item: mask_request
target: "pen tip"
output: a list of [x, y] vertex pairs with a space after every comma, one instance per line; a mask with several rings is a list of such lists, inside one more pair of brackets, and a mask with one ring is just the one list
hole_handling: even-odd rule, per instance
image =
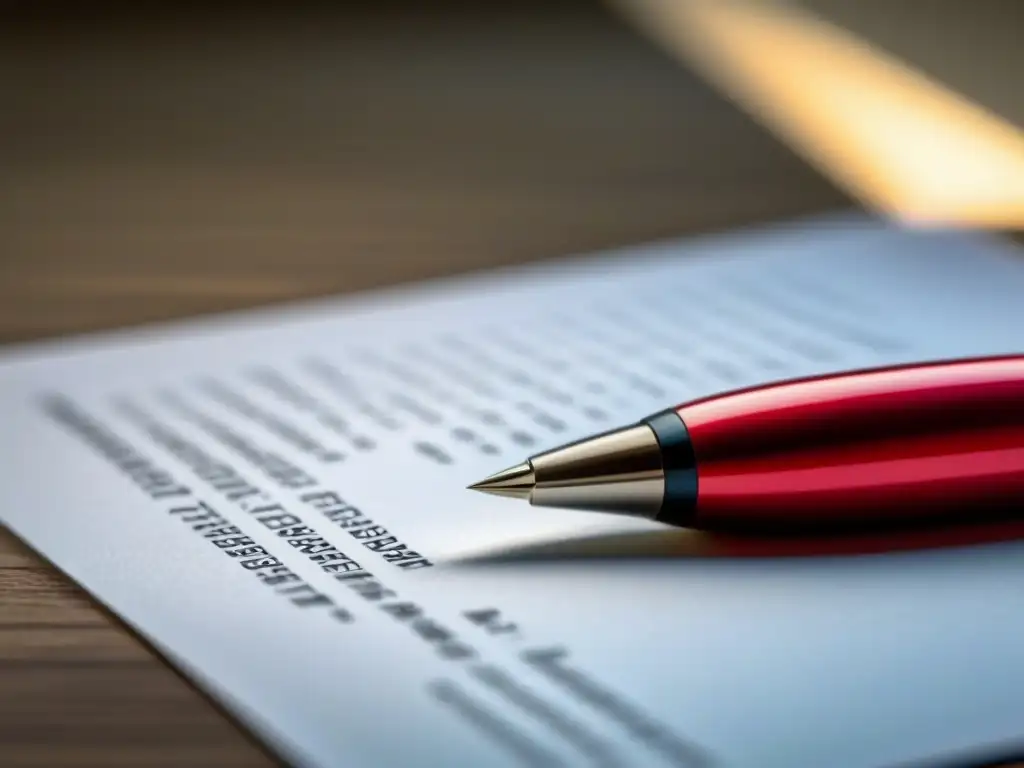
[[469, 486], [467, 488], [489, 494], [529, 500], [535, 482], [535, 478], [532, 466], [527, 462], [520, 464], [501, 471]]

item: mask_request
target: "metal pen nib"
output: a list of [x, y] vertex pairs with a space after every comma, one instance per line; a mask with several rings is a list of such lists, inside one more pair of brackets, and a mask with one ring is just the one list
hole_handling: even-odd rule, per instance
[[494, 495], [510, 497], [528, 500], [535, 485], [535, 475], [532, 467], [528, 461], [492, 475], [467, 487], [471, 489]]
[[504, 470], [468, 487], [489, 494], [526, 500], [533, 506], [583, 509], [654, 518], [660, 509], [665, 489], [665, 478], [659, 445], [654, 431], [647, 424], [640, 424], [593, 437], [531, 457], [528, 461]]

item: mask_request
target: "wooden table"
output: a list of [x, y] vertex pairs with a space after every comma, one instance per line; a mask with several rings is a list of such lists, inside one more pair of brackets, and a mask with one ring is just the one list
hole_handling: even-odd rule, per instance
[[[0, 342], [12, 342], [332, 293], [789, 216], [846, 205], [842, 197], [738, 113], [596, 6], [487, 5], [476, 16], [433, 8], [430, 14], [390, 3], [378, 15], [328, 15], [324, 9], [269, 10], [148, 13], [134, 18], [82, 11], [64, 21], [27, 11], [0, 32], [0, 93], [5, 94], [0, 126]], [[0, 766], [259, 766], [273, 763], [246, 735], [70, 583], [0, 530]]]

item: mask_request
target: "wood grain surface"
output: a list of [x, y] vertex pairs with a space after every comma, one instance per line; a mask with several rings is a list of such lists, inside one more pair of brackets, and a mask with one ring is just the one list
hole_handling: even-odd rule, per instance
[[[113, 7], [16, 15], [0, 32], [0, 139], [0, 342], [15, 342], [348, 291], [664, 237], [749, 224], [847, 205], [841, 196], [727, 104], [596, 5], [489, 5], [471, 15], [438, 5], [387, 3], [375, 14], [302, 6], [210, 6], [205, 12]], [[0, 766], [265, 766], [274, 760], [215, 707], [66, 579], [0, 530]]]

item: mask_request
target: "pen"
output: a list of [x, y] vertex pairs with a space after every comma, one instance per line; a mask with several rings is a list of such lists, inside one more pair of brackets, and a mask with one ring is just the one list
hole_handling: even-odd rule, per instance
[[661, 412], [633, 424], [539, 454], [468, 487], [477, 491], [527, 500], [534, 506], [588, 510], [642, 517], [675, 526], [712, 530], [780, 530], [926, 524], [939, 521], [970, 520], [1024, 513], [1024, 356], [1014, 355], [892, 366], [778, 382], [698, 399]]

